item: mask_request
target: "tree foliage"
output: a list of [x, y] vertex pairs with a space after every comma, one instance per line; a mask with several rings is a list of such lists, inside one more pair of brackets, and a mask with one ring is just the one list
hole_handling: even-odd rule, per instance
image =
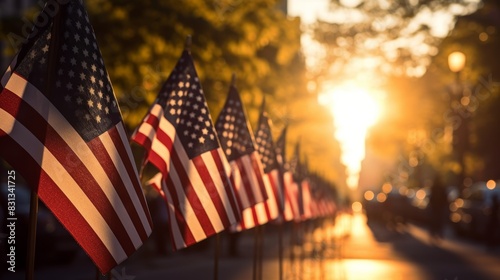
[[[130, 0], [85, 0], [86, 4], [106, 66], [115, 90], [125, 122], [130, 131], [134, 129], [146, 113], [175, 64], [181, 53], [187, 36], [192, 35], [192, 43], [190, 47], [213, 119], [217, 116], [227, 95], [232, 74], [236, 74], [236, 83], [241, 95], [252, 125], [256, 125], [260, 104], [265, 96], [268, 111], [276, 126], [275, 136], [286, 123], [289, 127], [289, 145], [295, 145], [299, 136], [312, 147], [308, 152], [312, 168], [330, 180], [342, 180], [342, 170], [332, 170], [340, 167], [338, 145], [333, 138], [333, 127], [325, 109], [317, 103], [316, 96], [308, 92], [306, 86], [305, 63], [300, 44], [300, 19], [289, 17], [277, 7], [277, 0], [257, 0], [253, 1], [231, 0], [193, 0], [189, 1], [155, 0], [134, 1]], [[13, 19], [1, 29], [19, 30], [23, 22]]]

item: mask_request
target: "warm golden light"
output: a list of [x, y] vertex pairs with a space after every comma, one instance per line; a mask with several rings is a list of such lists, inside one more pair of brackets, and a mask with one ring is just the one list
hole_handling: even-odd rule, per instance
[[496, 182], [493, 180], [489, 180], [488, 182], [487, 180], [486, 186], [488, 189], [493, 190], [496, 186]]
[[365, 140], [368, 129], [376, 123], [382, 112], [382, 104], [380, 95], [361, 87], [353, 81], [333, 88], [319, 96], [319, 102], [324, 105], [329, 107], [332, 113], [336, 130], [335, 136], [341, 145], [342, 153], [341, 159], [347, 168], [348, 174], [347, 183], [350, 188], [356, 188], [358, 182], [361, 163], [365, 155]]
[[466, 60], [466, 57], [464, 53], [457, 51], [455, 51], [448, 56], [448, 61], [449, 69], [453, 72], [459, 72], [464, 68]]
[[419, 189], [416, 193], [416, 198], [422, 200], [426, 197], [426, 193], [423, 189]]
[[353, 202], [352, 205], [352, 210], [355, 212], [361, 212], [362, 208], [362, 204], [361, 203], [356, 201], [357, 202]]
[[364, 194], [364, 198], [368, 201], [369, 201], [373, 200], [375, 196], [373, 192], [374, 191], [369, 191], [371, 190], [367, 191]]
[[388, 192], [389, 194], [392, 190], [392, 185], [389, 183], [384, 183], [382, 187], [382, 191], [387, 194]]
[[377, 196], [377, 201], [381, 203], [385, 202], [387, 198], [386, 194], [382, 193], [379, 193]]

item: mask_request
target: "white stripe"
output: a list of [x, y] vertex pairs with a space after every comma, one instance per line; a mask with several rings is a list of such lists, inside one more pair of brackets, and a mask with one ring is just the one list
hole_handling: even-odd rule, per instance
[[[140, 200], [144, 198], [144, 194], [140, 199], [137, 195], [134, 186], [131, 181], [131, 183], [126, 185], [127, 190], [131, 199], [137, 210], [137, 212], [145, 230], [148, 235], [152, 232], [152, 226], [149, 222], [149, 220], [147, 217], [149, 214], [147, 206], [146, 205], [146, 209], [143, 209], [142, 204]], [[134, 170], [134, 178], [136, 178], [137, 185], [141, 186], [136, 166], [133, 160], [134, 158], [131, 151], [130, 144], [127, 139], [125, 130], [122, 124], [116, 126], [121, 139], [127, 153], [129, 159]], [[125, 171], [123, 178], [127, 177], [129, 181], [131, 176], [124, 176], [128, 173]], [[141, 194], [143, 191], [141, 187]]]
[[[125, 252], [115, 235], [94, 205], [73, 179], [66, 171], [66, 170], [48, 149], [23, 125], [15, 120], [11, 115], [2, 109], [0, 109], [0, 118], [3, 122], [0, 122], [0, 129], [4, 130], [11, 137], [23, 147], [38, 163], [41, 167], [54, 182], [57, 186], [65, 186], [60, 189], [64, 194], [79, 211], [82, 216], [102, 241], [117, 263], [119, 263], [127, 257]], [[7, 123], [12, 123], [15, 129], [11, 130]]]
[[[131, 199], [135, 209], [131, 209], [140, 215], [143, 225], [142, 223], [144, 229], [148, 229], [148, 225], [145, 225], [144, 222], [147, 223], [147, 219], [142, 210], [142, 205], [141, 205], [134, 189], [134, 185], [130, 179], [130, 175], [129, 175], [117, 150], [111, 138], [108, 133], [103, 133], [99, 138], [111, 159], [123, 182], [128, 195]], [[119, 216], [134, 245], [135, 249], [142, 245], [142, 241], [137, 229], [127, 212], [126, 212]], [[117, 126], [121, 126], [120, 122]], [[123, 210], [126, 211], [125, 207]], [[126, 215], [123, 214], [127, 213]]]

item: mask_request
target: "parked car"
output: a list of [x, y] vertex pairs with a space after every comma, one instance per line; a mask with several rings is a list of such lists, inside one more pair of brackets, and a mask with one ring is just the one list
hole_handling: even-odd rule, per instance
[[[450, 203], [450, 219], [455, 230], [458, 234], [484, 240], [487, 235], [488, 226], [491, 210], [492, 212], [493, 199], [500, 200], [500, 187], [492, 187], [488, 188], [486, 182], [477, 182], [470, 187], [464, 190], [462, 197], [457, 198]], [[500, 234], [497, 230], [498, 238], [500, 238]]]
[[[74, 259], [79, 249], [79, 247], [73, 238], [41, 201], [38, 209], [36, 235], [36, 253], [35, 260], [38, 262], [49, 263], [53, 262], [64, 263], [69, 263]], [[28, 231], [29, 227], [30, 191], [26, 186], [20, 184], [16, 184], [14, 192], [15, 196], [15, 209], [13, 213], [15, 218], [15, 228], [13, 232], [15, 235], [15, 252], [16, 266], [23, 267], [26, 260]], [[8, 250], [12, 244], [8, 244], [8, 238], [11, 233], [7, 225], [10, 221], [6, 218], [11, 217], [8, 211], [8, 198], [9, 188], [5, 183], [0, 185], [0, 217], [3, 217], [0, 221], [0, 260], [5, 264], [5, 260]]]

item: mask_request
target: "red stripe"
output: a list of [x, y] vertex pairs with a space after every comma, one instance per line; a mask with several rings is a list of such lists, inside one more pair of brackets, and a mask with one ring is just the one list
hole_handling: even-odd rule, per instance
[[[148, 153], [148, 161], [152, 163], [162, 174], [168, 174], [168, 167], [166, 163], [169, 159], [168, 159], [167, 155], [159, 155], [152, 145], [152, 149]], [[160, 129], [160, 130], [156, 131], [156, 138], [153, 140], [155, 144], [158, 142], [165, 146], [168, 151], [172, 152], [173, 148], [173, 144], [172, 140], [170, 136], [168, 136], [166, 132]]]
[[[47, 124], [46, 120], [41, 116], [30, 106], [16, 95], [5, 89], [1, 96], [4, 97], [11, 96], [8, 101], [17, 105], [16, 107], [22, 108], [22, 114], [13, 115], [18, 112], [10, 112], [10, 108], [5, 108], [7, 112], [16, 117], [18, 122], [22, 123], [40, 142], [44, 144], [47, 148], [61, 164], [82, 190], [100, 213], [114, 233], [127, 254], [130, 255], [135, 251], [135, 247], [127, 234], [123, 234], [126, 230], [119, 218], [112, 205], [97, 182], [89, 171], [67, 143], [62, 139], [54, 128]], [[97, 160], [100, 161], [100, 157], [108, 154], [103, 154], [96, 154]], [[5, 101], [0, 98], [0, 102]]]
[[[167, 187], [169, 186], [173, 186], [173, 183], [170, 178], [166, 178], [166, 191], [172, 200], [175, 213], [170, 213], [171, 210], [170, 207], [167, 207], [169, 211], [169, 217], [175, 216], [177, 226], [182, 235], [183, 240], [187, 247], [197, 242], [194, 237], [187, 221], [186, 221], [184, 216], [185, 214], [179, 203], [180, 199], [174, 187]], [[175, 237], [173, 228], [174, 226], [174, 221], [170, 222], [171, 238], [174, 239]], [[183, 247], [177, 247], [177, 245], [174, 241], [174, 248], [177, 250]], [[168, 203], [168, 201], [165, 202]]]
[[257, 204], [257, 200], [255, 196], [254, 191], [252, 184], [250, 184], [249, 180], [249, 176], [246, 172], [245, 167], [244, 169], [244, 164], [241, 157], [239, 158], [234, 160], [240, 172], [242, 181], [242, 186], [244, 189], [248, 199], [249, 203], [248, 207], [255, 206], [253, 205]]
[[[149, 151], [151, 148], [152, 142], [150, 139], [147, 135], [149, 132], [154, 131], [155, 133], [158, 131], [159, 123], [159, 119], [155, 116], [150, 113], [145, 117], [145, 118], [132, 137], [132, 141], [133, 141], [142, 146], [147, 150]], [[148, 133], [144, 133], [140, 132], [140, 128], [144, 123], [148, 123], [153, 127], [146, 126], [147, 131]]]
[[257, 152], [253, 152], [250, 156], [252, 166], [253, 170], [254, 173], [257, 178], [259, 186], [258, 186], [264, 202], [268, 199], [267, 191], [262, 177], [263, 175], [263, 171], [261, 167], [258, 163], [260, 160], [258, 156]]
[[[212, 156], [218, 171], [220, 178], [224, 185], [225, 193], [229, 202], [231, 208], [227, 209], [228, 206], [226, 204], [226, 211], [232, 212], [235, 217], [235, 223], [241, 221], [241, 211], [236, 203], [235, 192], [234, 194], [233, 188], [228, 179], [226, 173], [223, 163], [218, 150], [212, 150], [210, 152]], [[230, 225], [225, 226], [229, 227]]]
[[200, 155], [193, 158], [192, 161], [201, 178], [206, 189], [209, 195], [223, 224], [223, 227], [226, 228], [230, 226], [230, 222], [222, 199], [219, 195], [218, 191], [218, 187], [214, 182], [211, 176], [205, 163]]
[[0, 146], [3, 147], [0, 151], [1, 156], [27, 181], [30, 186], [39, 186], [39, 196], [46, 205], [66, 228], [98, 267], [103, 274], [105, 274], [118, 264], [116, 262], [103, 243], [91, 227], [85, 220], [80, 213], [61, 191], [57, 185], [52, 180], [40, 167], [36, 161], [16, 142], [2, 130], [0, 128]]
[[[140, 237], [143, 242], [148, 236], [142, 224], [141, 220], [138, 215], [137, 211], [133, 202], [128, 193], [125, 185], [123, 181], [110, 156], [106, 150], [103, 144], [99, 138], [96, 138], [87, 143], [94, 154], [99, 155], [99, 161], [105, 172], [113, 184], [115, 190], [123, 204], [134, 225], [137, 230]], [[135, 189], [141, 187], [134, 184]], [[132, 182], [136, 181], [131, 177]], [[115, 130], [114, 126], [111, 130]], [[120, 159], [122, 158], [120, 154]]]
[[[133, 189], [141, 204], [142, 210], [146, 215], [150, 227], [152, 226], [152, 222], [147, 204], [144, 198], [144, 194], [142, 188], [142, 186], [139, 181], [136, 174], [136, 170], [133, 166], [133, 159], [129, 158], [127, 151], [130, 148], [124, 146], [124, 141], [129, 141], [126, 139], [122, 139], [118, 131], [115, 127], [111, 128], [108, 132], [120, 156], [121, 160], [125, 167], [128, 175], [133, 185]], [[148, 236], [143, 226], [139, 216], [137, 216], [139, 223], [136, 224], [136, 228], [140, 230], [144, 230], [144, 236], [140, 233], [142, 241], [143, 240], [147, 239]], [[135, 206], [129, 196], [127, 192], [125, 196], [122, 200], [127, 201], [128, 199], [127, 205], [129, 204], [135, 209]], [[117, 125], [123, 126], [123, 124], [121, 123]], [[133, 213], [138, 213], [135, 211], [133, 211]]]
[[[186, 198], [190, 203], [195, 214], [203, 229], [206, 236], [210, 236], [216, 232], [205, 210], [203, 201], [200, 200], [196, 193], [189, 177], [184, 168], [183, 164], [179, 158], [175, 150], [171, 152], [171, 160], [180, 181], [181, 187], [183, 187]], [[167, 180], [167, 187], [171, 190], [176, 187], [171, 180]], [[177, 200], [175, 205], [178, 209], [182, 209]]]

